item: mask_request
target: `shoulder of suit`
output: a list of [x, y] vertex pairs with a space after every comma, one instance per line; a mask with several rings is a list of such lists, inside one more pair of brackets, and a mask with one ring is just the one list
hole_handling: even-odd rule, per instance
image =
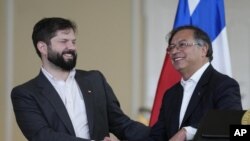
[[36, 83], [37, 85], [36, 81], [37, 82], [36, 78], [38, 77], [36, 77], [28, 81], [21, 84], [16, 85], [12, 90], [13, 91], [15, 89], [32, 89], [37, 86]]
[[102, 73], [98, 70], [84, 70], [76, 69], [76, 73], [84, 75], [89, 75], [100, 74]]
[[98, 70], [83, 70], [77, 69], [76, 72], [76, 76], [87, 77], [104, 77], [104, 75]]
[[210, 80], [214, 82], [214, 85], [218, 85], [216, 84], [226, 81], [232, 83], [238, 83], [237, 80], [236, 80], [233, 78], [229, 76], [218, 71], [212, 67], [209, 72], [211, 74], [204, 76], [206, 77]]

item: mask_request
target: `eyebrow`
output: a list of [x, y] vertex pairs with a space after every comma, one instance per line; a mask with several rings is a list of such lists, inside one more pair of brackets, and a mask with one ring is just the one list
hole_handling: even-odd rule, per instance
[[[182, 39], [179, 41], [174, 43], [178, 43], [184, 41], [189, 41], [186, 39]], [[170, 42], [170, 44], [175, 44], [172, 42]]]

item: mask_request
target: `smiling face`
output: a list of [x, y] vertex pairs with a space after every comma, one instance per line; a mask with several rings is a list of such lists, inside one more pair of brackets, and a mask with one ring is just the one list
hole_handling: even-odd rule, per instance
[[[208, 47], [197, 44], [197, 42], [194, 38], [193, 33], [194, 35], [194, 31], [190, 29], [185, 29], [178, 31], [173, 37], [170, 43], [171, 45], [175, 45], [176, 47], [172, 49], [169, 53], [173, 65], [175, 69], [181, 73], [182, 75], [186, 75], [190, 76], [196, 71], [204, 64], [207, 62], [208, 62], [208, 58], [206, 57], [207, 49], [207, 48]], [[181, 47], [181, 44], [182, 46], [184, 42], [186, 45], [185, 47]]]
[[65, 30], [61, 30], [57, 31], [56, 36], [51, 39], [51, 43], [49, 47], [48, 45], [48, 55], [47, 57], [50, 62], [64, 70], [68, 71], [74, 68], [76, 64], [77, 55], [76, 52], [76, 48], [75, 44], [76, 40], [74, 31], [72, 29], [69, 29]]
[[76, 49], [76, 38], [73, 29], [67, 29], [63, 30], [59, 30], [57, 31], [55, 36], [50, 40], [50, 44], [48, 46], [46, 43], [42, 42], [41, 48], [41, 52], [44, 64], [44, 65], [49, 66], [53, 66], [57, 68], [59, 68], [65, 71], [69, 71], [73, 69], [75, 67], [76, 63], [77, 56]]

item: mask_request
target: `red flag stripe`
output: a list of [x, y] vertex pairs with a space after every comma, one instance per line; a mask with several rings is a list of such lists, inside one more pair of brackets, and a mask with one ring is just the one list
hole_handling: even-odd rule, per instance
[[180, 79], [181, 78], [179, 73], [174, 69], [170, 58], [168, 54], [165, 57], [164, 63], [161, 72], [160, 77], [158, 83], [155, 97], [150, 119], [149, 126], [153, 126], [156, 122], [158, 119], [159, 114], [162, 101], [162, 99], [166, 90], [168, 89], [178, 82]]

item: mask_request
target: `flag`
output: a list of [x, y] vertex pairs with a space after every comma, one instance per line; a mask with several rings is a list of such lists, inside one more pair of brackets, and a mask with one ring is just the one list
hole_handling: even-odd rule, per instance
[[[230, 76], [232, 75], [231, 68], [230, 56], [229, 51], [227, 37], [225, 17], [224, 6], [224, 0], [179, 0], [177, 11], [174, 24], [174, 28], [185, 25], [193, 25], [198, 27], [205, 31], [209, 36], [212, 42], [213, 50], [213, 54], [214, 60], [213, 58], [212, 64], [214, 68], [221, 72]], [[154, 101], [149, 125], [153, 126], [158, 119], [160, 109], [163, 96], [166, 90], [168, 89], [180, 80], [180, 76], [174, 69], [172, 65], [168, 54], [167, 54], [164, 61], [158, 84]]]

